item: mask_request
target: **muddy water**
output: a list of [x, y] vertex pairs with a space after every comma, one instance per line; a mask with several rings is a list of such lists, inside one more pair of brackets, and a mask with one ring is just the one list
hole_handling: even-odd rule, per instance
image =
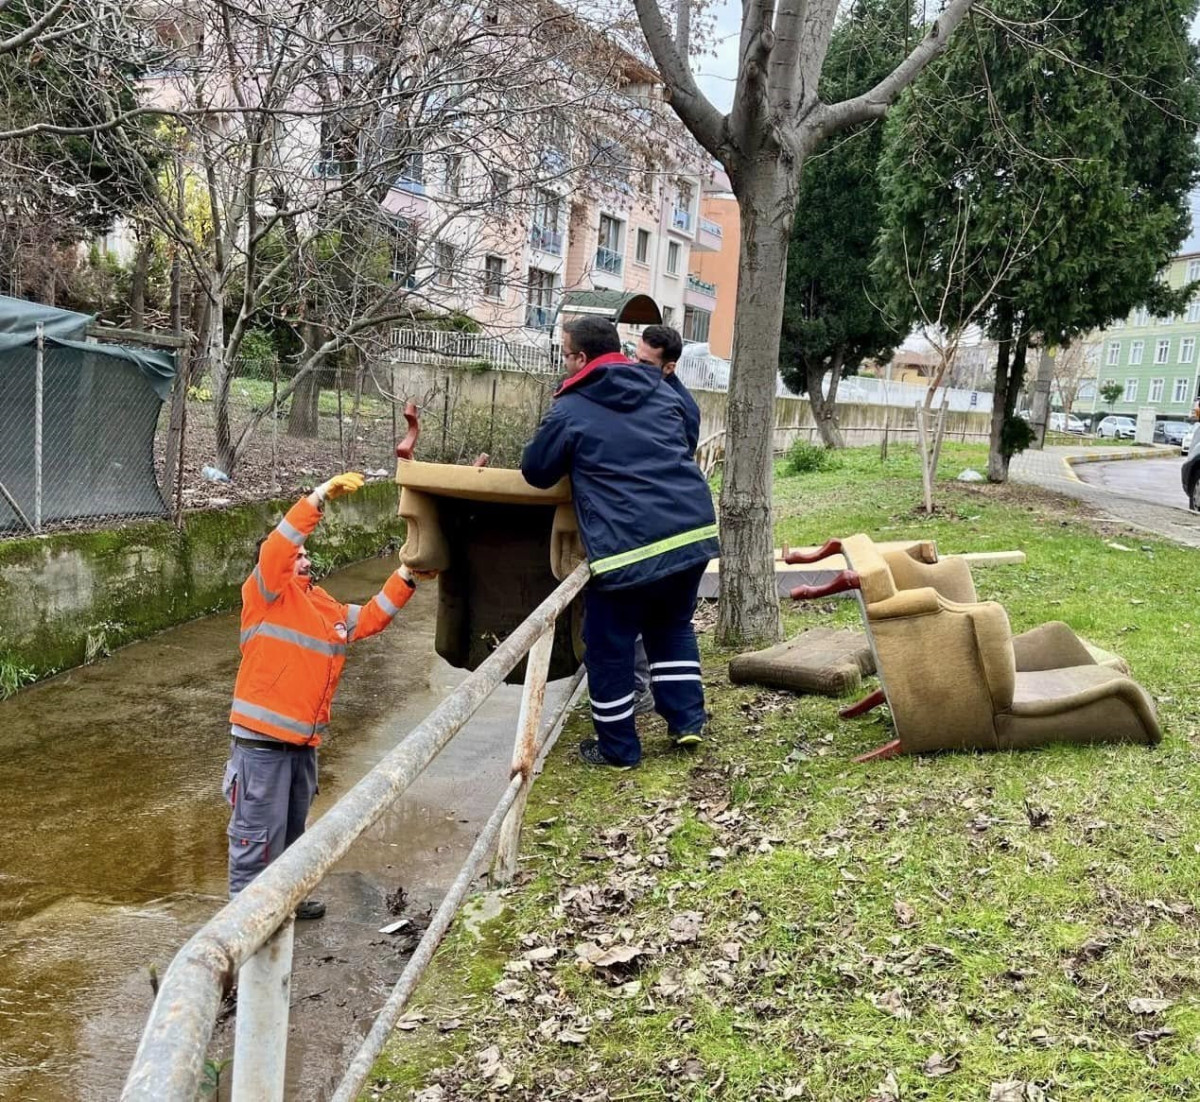
[[[23, 1102], [109, 1099], [118, 1094], [151, 1002], [148, 967], [163, 972], [178, 946], [224, 903], [227, 811], [218, 788], [228, 749], [226, 717], [237, 659], [237, 617], [224, 615], [185, 625], [0, 702], [0, 809], [0, 1101]], [[402, 800], [361, 839], [315, 893], [330, 904], [327, 919], [297, 927], [288, 1098], [320, 1098], [326, 1095], [405, 961], [405, 941], [377, 933], [390, 917], [384, 896], [402, 886], [409, 896], [406, 913], [418, 917], [441, 897], [504, 784], [520, 687], [505, 685]], [[319, 815], [403, 737], [463, 676], [433, 654], [435, 592], [427, 584], [386, 633], [353, 646], [334, 707], [332, 730], [321, 750]], [[324, 583], [341, 600], [365, 600], [381, 583], [391, 565], [377, 560], [344, 571]]]

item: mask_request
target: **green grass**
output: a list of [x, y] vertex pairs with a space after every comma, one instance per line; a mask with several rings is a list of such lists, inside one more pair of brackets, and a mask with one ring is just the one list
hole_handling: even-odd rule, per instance
[[[234, 379], [231, 385], [232, 400], [239, 404], [248, 404], [255, 409], [263, 409], [270, 406], [273, 390], [272, 381], [242, 377]], [[360, 417], [382, 417], [391, 415], [391, 405], [375, 395], [363, 394], [360, 403]], [[331, 388], [322, 388], [318, 401], [319, 416], [336, 417], [338, 412], [337, 391]], [[353, 389], [342, 389], [342, 415], [349, 418], [353, 413], [354, 399]], [[206, 376], [197, 389], [207, 395], [205, 401], [211, 401], [212, 387], [211, 381]], [[279, 390], [283, 389], [289, 380], [282, 377], [279, 382]], [[283, 403], [285, 408], [290, 408], [290, 398]]]
[[[845, 452], [841, 470], [777, 478], [777, 541], [800, 545], [862, 530], [880, 538], [934, 537], [943, 551], [1022, 548], [1028, 564], [975, 571], [980, 595], [1004, 602], [1016, 630], [1062, 618], [1092, 640], [1122, 653], [1157, 702], [1166, 735], [1161, 747], [1059, 747], [1024, 753], [906, 758], [860, 767], [849, 759], [889, 737], [885, 717], [841, 722], [834, 701], [729, 686], [724, 670], [729, 656], [702, 638], [713, 738], [695, 758], [670, 754], [661, 724], [645, 728], [646, 759], [638, 772], [617, 775], [585, 770], [572, 755], [589, 724], [575, 715], [531, 796], [523, 842], [524, 875], [482, 943], [456, 930], [417, 996], [430, 1021], [395, 1037], [378, 1065], [372, 1098], [408, 1099], [416, 1086], [441, 1083], [447, 1100], [491, 1097], [477, 1054], [494, 1045], [514, 1078], [508, 1098], [644, 1099], [804, 1099], [863, 1102], [891, 1075], [904, 1099], [979, 1100], [1000, 1080], [1035, 1082], [1053, 1102], [1184, 1100], [1200, 1096], [1200, 817], [1196, 810], [1197, 572], [1194, 552], [1092, 520], [1078, 503], [1019, 487], [939, 482], [935, 516], [917, 513], [920, 489], [916, 452], [897, 448], [882, 468], [875, 448]], [[642, 965], [621, 976], [580, 969], [574, 947], [609, 940], [643, 946]], [[857, 619], [850, 601], [786, 609], [788, 629]], [[942, 479], [985, 463], [983, 448], [950, 444], [942, 454]], [[560, 948], [556, 960], [507, 974], [503, 969], [534, 944]], [[670, 925], [687, 911], [701, 913], [697, 940], [677, 942]], [[505, 1004], [490, 988], [503, 977], [518, 979], [526, 999]], [[1130, 998], [1170, 999], [1164, 1012], [1135, 1015]], [[465, 1024], [443, 1036], [434, 1023], [452, 1012]], [[936, 1053], [954, 1070], [938, 1077], [924, 1071]], [[1049, 813], [1046, 825], [1034, 827], [1028, 809]]]

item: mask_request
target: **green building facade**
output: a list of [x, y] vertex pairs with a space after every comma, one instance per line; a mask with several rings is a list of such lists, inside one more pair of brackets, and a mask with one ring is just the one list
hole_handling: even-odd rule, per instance
[[[1145, 308], [1137, 310], [1122, 322], [1095, 333], [1092, 338], [1098, 346], [1098, 379], [1095, 385], [1085, 384], [1075, 405], [1075, 412], [1110, 413], [1110, 407], [1099, 396], [1100, 388], [1112, 379], [1122, 384], [1123, 392], [1111, 407], [1111, 413], [1135, 416], [1140, 408], [1153, 407], [1161, 418], [1185, 419], [1200, 392], [1200, 294], [1190, 302], [1184, 313], [1170, 318], [1153, 318]], [[1200, 252], [1174, 257], [1166, 274], [1170, 285], [1177, 288], [1200, 279]]]

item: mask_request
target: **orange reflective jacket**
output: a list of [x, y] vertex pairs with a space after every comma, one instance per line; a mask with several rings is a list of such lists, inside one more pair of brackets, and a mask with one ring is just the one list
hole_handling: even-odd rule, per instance
[[296, 553], [321, 519], [321, 511], [304, 498], [295, 504], [262, 545], [257, 566], [243, 586], [240, 647], [242, 655], [230, 718], [233, 724], [288, 742], [318, 746], [329, 720], [330, 704], [343, 669], [347, 643], [382, 631], [411, 596], [414, 589], [396, 572], [391, 575], [380, 592], [365, 605], [342, 605], [324, 590], [295, 575]]

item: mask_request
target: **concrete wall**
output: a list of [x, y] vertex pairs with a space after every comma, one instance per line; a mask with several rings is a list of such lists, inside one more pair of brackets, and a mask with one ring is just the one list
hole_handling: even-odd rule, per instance
[[[424, 445], [418, 445], [417, 458], [437, 459], [443, 408], [453, 423], [456, 415], [465, 416], [464, 411], [491, 405], [494, 392], [496, 405], [518, 415], [532, 427], [547, 407], [559, 377], [513, 371], [466, 371], [460, 367], [397, 363], [395, 367], [395, 393], [412, 398], [423, 407]], [[807, 397], [776, 398], [776, 448], [785, 449], [797, 438], [819, 440]], [[843, 404], [838, 407], [839, 420], [848, 446], [875, 444], [881, 439], [885, 416], [885, 406]], [[990, 431], [990, 413], [947, 413], [947, 439], [984, 442]], [[725, 428], [727, 395], [723, 392], [693, 391], [702, 412], [701, 439]], [[913, 409], [887, 406], [886, 414], [890, 438], [902, 442], [915, 442], [917, 434]], [[387, 381], [389, 368], [377, 368], [380, 378]]]
[[[41, 675], [81, 664], [118, 646], [196, 617], [238, 605], [241, 586], [252, 564], [255, 544], [281, 517], [291, 501], [274, 501], [216, 511], [187, 513], [182, 531], [165, 521], [141, 522], [97, 532], [66, 532], [38, 538], [0, 541], [0, 662]], [[398, 489], [391, 480], [372, 484], [331, 506], [308, 547], [322, 565], [335, 566], [366, 558], [403, 536], [403, 525], [397, 515]]]
[[[889, 438], [898, 442], [915, 442], [917, 437], [914, 409], [863, 404], [838, 404], [838, 418], [847, 447], [877, 443], [881, 439], [886, 415]], [[786, 449], [797, 439], [820, 441], [807, 397], [776, 398], [775, 445], [778, 450]], [[990, 413], [957, 413], [948, 411], [946, 415], [946, 439], [970, 442], [986, 442], [990, 429]], [[702, 413], [701, 440], [726, 428], [726, 393], [693, 390]]]

